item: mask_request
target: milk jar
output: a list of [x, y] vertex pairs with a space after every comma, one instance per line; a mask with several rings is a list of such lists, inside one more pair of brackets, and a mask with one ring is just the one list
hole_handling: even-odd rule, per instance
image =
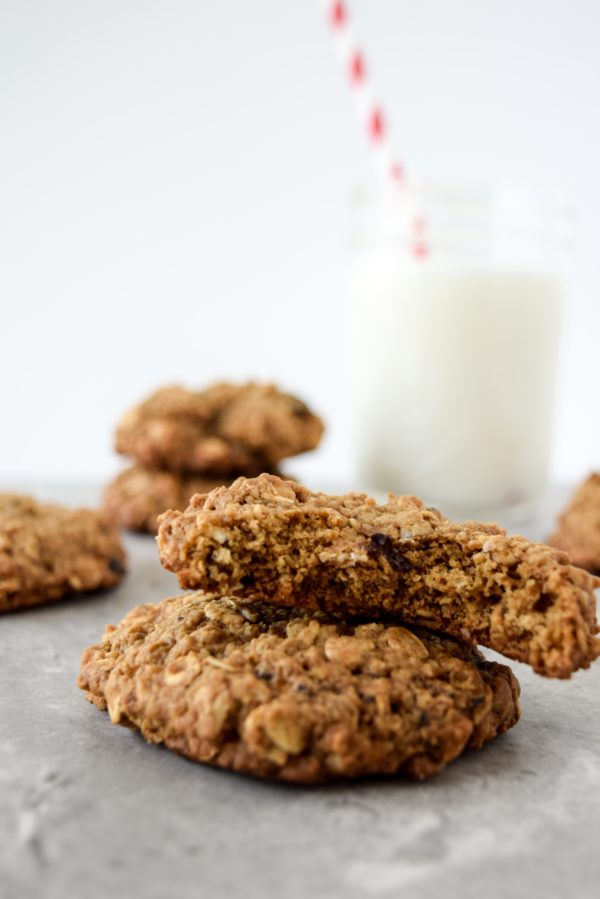
[[461, 518], [525, 519], [533, 513], [547, 481], [557, 366], [561, 300], [559, 216], [556, 209], [522, 195], [457, 185], [427, 184], [408, 189], [393, 188], [357, 194], [354, 211], [349, 280], [350, 330], [350, 363], [354, 409], [353, 419], [359, 482], [365, 487], [418, 495], [451, 516]]

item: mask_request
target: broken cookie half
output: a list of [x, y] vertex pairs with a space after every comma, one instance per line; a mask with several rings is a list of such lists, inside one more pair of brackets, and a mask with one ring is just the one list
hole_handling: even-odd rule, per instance
[[203, 590], [305, 610], [382, 619], [389, 618], [426, 627], [472, 643], [478, 643], [530, 665], [540, 674], [564, 679], [579, 668], [586, 668], [600, 653], [594, 591], [600, 580], [573, 566], [565, 553], [519, 536], [510, 536], [498, 526], [472, 522], [454, 523], [416, 498], [391, 496], [382, 506], [362, 493], [329, 496], [267, 474], [253, 479], [239, 478], [230, 487], [194, 496], [185, 512], [167, 511], [160, 519], [158, 542], [162, 565], [177, 574], [181, 587]]

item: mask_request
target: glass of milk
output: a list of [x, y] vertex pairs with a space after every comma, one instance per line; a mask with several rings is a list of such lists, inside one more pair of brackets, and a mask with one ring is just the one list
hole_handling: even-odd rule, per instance
[[353, 384], [355, 437], [359, 481], [364, 487], [418, 495], [452, 517], [523, 521], [533, 516], [547, 482], [557, 367], [562, 292], [560, 262], [564, 217], [556, 207], [520, 193], [454, 183], [420, 183], [407, 188], [391, 186], [374, 191], [358, 190], [354, 201], [349, 282], [350, 324], [350, 366]]

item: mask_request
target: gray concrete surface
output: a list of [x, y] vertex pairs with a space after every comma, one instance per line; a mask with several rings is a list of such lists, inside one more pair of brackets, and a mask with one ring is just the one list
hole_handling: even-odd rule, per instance
[[[157, 601], [178, 591], [175, 579], [160, 568], [151, 538], [128, 538], [131, 572], [118, 591], [0, 617], [0, 896], [4, 899], [137, 899], [184, 899], [234, 897], [292, 899], [365, 899], [371, 897], [563, 899], [590, 899], [600, 894], [600, 664], [566, 682], [549, 682], [514, 664], [523, 689], [522, 720], [514, 730], [482, 750], [465, 756], [428, 783], [415, 784], [394, 778], [312, 789], [263, 783], [191, 763], [159, 747], [147, 745], [135, 732], [111, 725], [107, 717], [86, 702], [75, 684], [81, 650], [100, 636], [105, 623], [115, 622], [139, 601]], [[88, 500], [90, 492], [45, 491], [61, 498]]]

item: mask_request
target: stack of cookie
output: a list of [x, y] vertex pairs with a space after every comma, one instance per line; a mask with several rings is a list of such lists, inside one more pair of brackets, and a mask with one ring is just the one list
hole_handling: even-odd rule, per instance
[[368, 774], [401, 772], [420, 779], [435, 773], [468, 748], [477, 748], [517, 723], [519, 686], [509, 667], [485, 660], [475, 644], [481, 644], [527, 664], [546, 677], [566, 678], [599, 656], [594, 590], [600, 581], [571, 564], [567, 554], [507, 533], [493, 525], [455, 524], [413, 497], [392, 497], [382, 506], [363, 494], [329, 496], [265, 474], [194, 497], [185, 512], [169, 511], [160, 518], [158, 542], [162, 565], [177, 574], [181, 587], [197, 591], [134, 609], [116, 628], [108, 627], [102, 641], [84, 652], [79, 684], [90, 701], [109, 712], [113, 722], [137, 727], [145, 737], [199, 761], [265, 777], [309, 783]]
[[193, 493], [206, 493], [243, 475], [253, 476], [263, 472], [276, 473], [282, 460], [314, 448], [319, 444], [324, 424], [303, 402], [271, 385], [251, 383], [239, 385], [220, 383], [199, 392], [192, 392], [177, 386], [160, 389], [123, 417], [116, 431], [116, 450], [134, 460], [135, 464], [121, 473], [106, 489], [104, 503], [109, 514], [120, 526], [137, 531], [156, 532], [157, 516], [166, 509], [184, 509]]

